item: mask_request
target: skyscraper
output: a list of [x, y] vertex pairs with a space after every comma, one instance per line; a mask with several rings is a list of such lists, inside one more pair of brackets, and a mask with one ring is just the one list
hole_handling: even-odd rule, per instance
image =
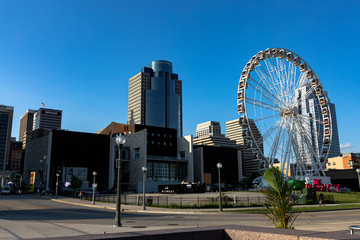
[[[318, 157], [320, 156], [320, 151], [322, 147], [324, 139], [323, 138], [323, 126], [319, 124], [319, 121], [323, 121], [323, 119], [319, 101], [315, 93], [311, 93], [308, 97], [307, 94], [311, 87], [309, 84], [305, 84], [305, 85], [299, 88], [295, 93], [296, 104], [299, 108], [300, 115], [305, 116], [306, 123], [303, 126], [309, 134], [309, 140], [314, 147], [313, 148], [315, 152]], [[340, 148], [338, 130], [336, 116], [335, 105], [329, 102], [329, 106], [330, 111], [331, 115], [331, 121], [332, 141], [330, 151], [328, 157], [336, 157], [341, 155]], [[299, 148], [299, 152], [303, 157], [308, 165], [312, 165], [312, 158], [311, 154], [307, 149], [305, 141], [302, 136], [299, 134], [296, 136]]]
[[173, 73], [173, 64], [168, 61], [159, 60], [150, 62], [150, 68], [146, 67], [142, 68], [141, 72], [129, 79], [129, 91], [128, 114], [128, 124], [137, 124], [177, 129], [177, 135], [182, 137], [182, 81], [178, 79], [178, 74]]
[[197, 125], [196, 132], [196, 136], [193, 140], [194, 145], [203, 145], [212, 146], [225, 147], [236, 148], [236, 142], [227, 138], [226, 138], [224, 134], [221, 134], [221, 127], [219, 122], [212, 121], [208, 121]]
[[223, 136], [225, 135], [221, 134], [221, 127], [219, 122], [212, 121], [208, 121], [197, 125], [196, 132], [196, 137], [215, 136]]
[[341, 156], [340, 147], [338, 130], [337, 119], [336, 115], [335, 104], [331, 103], [329, 103], [329, 105], [331, 116], [332, 134], [332, 143], [328, 157], [329, 158], [340, 156]]
[[0, 105], [0, 171], [5, 171], [9, 159], [10, 143], [12, 127], [13, 114], [14, 108], [11, 106]]
[[[250, 177], [252, 173], [256, 173], [259, 172], [259, 161], [253, 155], [253, 151], [248, 148], [246, 140], [243, 133], [244, 131], [243, 127], [239, 123], [239, 119], [237, 119], [226, 122], [226, 137], [231, 140], [235, 140], [238, 149], [241, 150], [242, 168], [244, 178], [245, 177]], [[256, 125], [253, 120], [249, 119], [249, 126], [256, 141], [260, 141], [261, 135]]]
[[26, 139], [30, 132], [32, 131], [33, 127], [33, 118], [36, 111], [36, 110], [27, 109], [22, 115], [20, 121], [20, 122], [19, 141], [24, 143], [23, 147], [24, 146], [26, 146]]
[[48, 130], [55, 129], [61, 129], [62, 114], [62, 110], [57, 110], [51, 109], [41, 108], [34, 114], [33, 125], [33, 130], [40, 129], [40, 128], [45, 129], [50, 129]]

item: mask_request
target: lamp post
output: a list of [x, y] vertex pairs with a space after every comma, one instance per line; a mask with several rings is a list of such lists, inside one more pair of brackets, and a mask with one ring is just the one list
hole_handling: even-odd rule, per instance
[[125, 145], [126, 140], [124, 136], [120, 135], [116, 137], [116, 143], [118, 146], [118, 157], [116, 167], [117, 165], [117, 196], [116, 211], [115, 222], [114, 227], [121, 227], [121, 217], [120, 213], [121, 209], [121, 198], [120, 194], [121, 188], [120, 189], [121, 179], [121, 148], [124, 143]]
[[147, 167], [143, 166], [142, 168], [143, 174], [143, 205], [142, 210], [146, 210], [145, 205], [145, 199], [146, 201], [145, 196], [145, 189], [146, 177]]
[[58, 181], [60, 174], [61, 173], [56, 173], [56, 186], [55, 195], [57, 199], [58, 193]]
[[[358, 175], [359, 187], [360, 189], [360, 169], [358, 168], [357, 167], [356, 171]], [[360, 190], [359, 189], [359, 191], [360, 191]]]
[[44, 163], [47, 157], [48, 156], [44, 156], [43, 159], [40, 160], [41, 165], [40, 174], [40, 189], [39, 193], [41, 197], [42, 194], [42, 190], [43, 186], [42, 188], [43, 182], [43, 178], [44, 174], [43, 173]]
[[92, 200], [92, 204], [95, 205], [95, 194], [96, 182], [96, 178], [95, 180], [97, 173], [95, 170], [93, 173], [93, 183], [92, 185], [93, 189]]
[[222, 165], [221, 163], [217, 163], [217, 165], [216, 165], [218, 169], [218, 173], [219, 189], [219, 212], [222, 212], [222, 203], [221, 188], [221, 184], [220, 171], [221, 167], [222, 169]]

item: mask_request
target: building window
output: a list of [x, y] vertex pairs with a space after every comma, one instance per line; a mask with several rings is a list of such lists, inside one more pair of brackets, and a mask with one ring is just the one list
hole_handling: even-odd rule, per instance
[[158, 145], [160, 145], [160, 141], [158, 141]]
[[333, 165], [336, 165], [335, 161], [334, 163], [333, 161]]
[[185, 151], [182, 151], [180, 152], [179, 153], [181, 159], [185, 159]]
[[136, 148], [134, 149], [135, 153], [135, 159], [141, 158], [140, 157], [140, 149], [138, 148]]

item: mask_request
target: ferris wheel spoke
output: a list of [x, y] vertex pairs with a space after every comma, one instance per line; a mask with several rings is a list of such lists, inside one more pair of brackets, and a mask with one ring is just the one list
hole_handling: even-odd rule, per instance
[[302, 158], [300, 153], [299, 150], [300, 149], [297, 143], [297, 141], [295, 137], [295, 134], [293, 134], [292, 141], [293, 148], [296, 159], [296, 160], [298, 163], [296, 167], [296, 174], [299, 173], [300, 173], [300, 176], [304, 176], [306, 173], [305, 162], [304, 164], [303, 158]]
[[312, 129], [312, 125], [306, 120], [299, 117], [297, 118], [299, 121], [301, 125], [302, 123], [302, 126], [306, 125], [308, 127], [304, 127], [304, 130], [310, 135], [315, 132], [312, 130], [308, 130], [311, 129]]
[[246, 98], [246, 103], [249, 103], [255, 106], [259, 106], [259, 107], [268, 109], [273, 111], [280, 112], [281, 109], [279, 107], [271, 105], [271, 104], [266, 103], [256, 100], [250, 98]]
[[312, 147], [311, 142], [308, 138], [308, 136], [306, 133], [306, 132], [300, 122], [295, 117], [295, 121], [297, 124], [299, 130], [300, 128], [301, 136], [303, 137], [302, 140], [304, 141], [305, 145], [307, 148], [308, 152], [312, 155], [311, 160], [311, 165], [313, 169], [311, 170], [315, 170], [315, 171], [319, 176], [321, 171], [324, 177], [325, 175], [323, 168], [317, 164], [315, 163], [320, 162], [318, 156], [315, 152], [315, 149]]
[[[280, 101], [275, 95], [277, 95], [277, 94], [276, 90], [274, 93], [272, 92], [274, 88], [273, 89], [271, 81], [267, 81], [268, 78], [265, 72], [264, 74], [260, 73], [262, 72], [261, 67], [259, 68], [255, 68], [255, 72], [256, 72], [260, 79], [260, 81], [256, 81], [252, 76], [251, 79], [252, 80], [254, 81], [263, 88], [266, 89], [267, 92], [276, 99]], [[263, 84], [263, 85], [259, 82], [261, 81]]]
[[281, 143], [280, 141], [281, 139], [283, 120], [282, 120], [279, 125], [277, 133], [274, 140], [273, 139], [273, 143], [270, 147], [269, 153], [269, 159], [272, 164], [273, 164], [276, 157], [276, 155], [279, 149], [279, 144]]
[[287, 129], [288, 139], [286, 143], [285, 150], [284, 159], [282, 163], [283, 165], [282, 169], [286, 170], [285, 171], [285, 174], [287, 177], [290, 169], [291, 157], [291, 141], [292, 137], [291, 126], [288, 126]]
[[305, 99], [308, 99], [312, 93], [316, 92], [315, 91], [312, 87], [308, 87], [310, 88], [306, 91], [305, 95]]
[[262, 136], [258, 139], [257, 143], [258, 145], [262, 142], [267, 140], [267, 138], [271, 136], [271, 135], [276, 129], [280, 123], [281, 121], [281, 119], [278, 119], [266, 132], [262, 134]]
[[306, 77], [306, 73], [302, 72], [301, 72], [296, 85], [295, 86], [294, 90], [298, 89], [302, 86], [308, 81]]
[[[271, 102], [278, 105], [278, 106], [283, 105], [283, 104], [280, 99], [279, 99], [275, 96], [263, 86], [258, 82], [255, 79], [251, 78], [251, 80], [257, 84], [257, 86], [255, 86], [249, 82], [248, 83], [252, 88], [263, 96]], [[263, 90], [268, 94], [263, 93], [262, 91]], [[261, 90], [257, 87], [260, 87], [262, 90]]]
[[303, 118], [306, 118], [315, 122], [322, 124], [324, 124], [324, 121], [321, 120], [307, 115], [299, 115], [298, 118], [304, 121], [305, 121], [307, 120]]
[[282, 91], [279, 90], [275, 81], [276, 80], [272, 78], [269, 74], [270, 71], [267, 65], [266, 59], [265, 62], [266, 66], [268, 70], [267, 72], [261, 64], [260, 62], [260, 67], [270, 81], [271, 83], [270, 89], [276, 90], [275, 91], [278, 97], [277, 98], [283, 102], [284, 102], [284, 99], [282, 97]]
[[260, 121], [271, 118], [278, 116], [280, 114], [276, 114], [269, 116], [254, 120], [254, 122]]

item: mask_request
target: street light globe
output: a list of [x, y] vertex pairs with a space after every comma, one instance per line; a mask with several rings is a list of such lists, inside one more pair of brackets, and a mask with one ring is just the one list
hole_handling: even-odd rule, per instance
[[360, 173], [360, 168], [357, 168], [356, 171], [359, 175]]
[[222, 164], [221, 163], [217, 163], [217, 165], [216, 165], [218, 169], [222, 168]]
[[120, 135], [116, 137], [116, 144], [119, 145], [125, 144], [126, 140], [124, 136]]
[[144, 172], [148, 171], [147, 170], [147, 167], [144, 167], [143, 165], [142, 170]]
[[95, 170], [93, 173], [93, 176], [96, 176], [97, 174], [97, 172]]
[[55, 175], [58, 177], [61, 175], [58, 173]]

